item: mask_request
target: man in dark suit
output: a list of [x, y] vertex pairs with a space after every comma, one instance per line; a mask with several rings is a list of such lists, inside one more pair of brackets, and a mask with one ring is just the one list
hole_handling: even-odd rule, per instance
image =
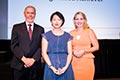
[[[41, 57], [41, 38], [42, 38], [41, 34], [44, 33], [44, 28], [35, 23], [34, 20], [36, 15], [36, 11], [35, 7], [31, 6], [27, 6], [24, 11], [25, 21], [21, 23], [17, 24], [14, 25], [12, 30], [11, 45], [11, 49], [14, 55], [11, 63], [11, 67], [13, 71], [14, 80], [38, 80], [40, 75], [38, 74], [37, 74], [40, 69]], [[29, 30], [31, 30], [30, 36], [31, 36], [33, 37], [29, 37]], [[30, 29], [28, 25], [28, 24], [30, 24]]]

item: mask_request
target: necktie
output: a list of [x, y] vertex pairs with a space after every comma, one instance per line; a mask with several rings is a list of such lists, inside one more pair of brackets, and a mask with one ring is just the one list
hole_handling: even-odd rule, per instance
[[28, 33], [29, 35], [31, 41], [32, 39], [32, 31], [31, 26], [33, 25], [29, 24], [28, 23], [29, 29]]

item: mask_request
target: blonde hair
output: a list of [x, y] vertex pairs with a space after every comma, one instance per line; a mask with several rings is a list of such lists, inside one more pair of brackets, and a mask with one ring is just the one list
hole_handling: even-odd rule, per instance
[[[88, 26], [87, 21], [86, 15], [82, 12], [78, 11], [80, 12], [78, 12], [74, 15], [73, 20], [75, 20], [76, 16], [79, 14], [81, 14], [83, 18], [84, 20], [85, 18], [85, 25], [84, 23], [83, 29], [85, 29], [89, 28], [89, 24]], [[76, 29], [76, 24], [75, 27]]]

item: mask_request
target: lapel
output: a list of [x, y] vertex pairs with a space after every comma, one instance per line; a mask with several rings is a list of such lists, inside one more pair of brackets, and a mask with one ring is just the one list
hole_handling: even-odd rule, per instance
[[26, 35], [26, 39], [30, 41], [29, 42], [33, 42], [35, 38], [38, 34], [37, 33], [38, 31], [37, 26], [34, 22], [33, 26], [34, 26], [32, 34], [32, 41], [30, 39], [28, 33], [27, 27], [25, 21], [22, 25], [23, 29], [22, 27], [22, 30], [24, 34], [25, 37]]
[[34, 41], [35, 37], [37, 34], [37, 27], [35, 23], [32, 25], [34, 26], [32, 36], [32, 41]]
[[24, 34], [25, 37], [26, 35], [26, 39], [30, 41], [30, 39], [28, 33], [27, 27], [25, 21], [22, 25], [22, 29], [24, 30], [22, 30]]

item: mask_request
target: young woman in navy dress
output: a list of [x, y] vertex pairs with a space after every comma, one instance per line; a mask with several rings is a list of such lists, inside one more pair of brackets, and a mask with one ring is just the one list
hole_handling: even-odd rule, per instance
[[42, 35], [43, 36], [42, 39], [42, 55], [46, 63], [45, 65], [44, 74], [43, 80], [74, 80], [74, 77], [71, 64], [72, 56], [72, 48], [71, 44], [72, 36], [68, 33], [62, 30], [61, 28], [63, 25], [65, 21], [64, 17], [61, 13], [57, 11], [58, 12], [55, 12], [51, 15], [50, 20], [51, 24], [53, 27], [53, 29], [47, 32]]

